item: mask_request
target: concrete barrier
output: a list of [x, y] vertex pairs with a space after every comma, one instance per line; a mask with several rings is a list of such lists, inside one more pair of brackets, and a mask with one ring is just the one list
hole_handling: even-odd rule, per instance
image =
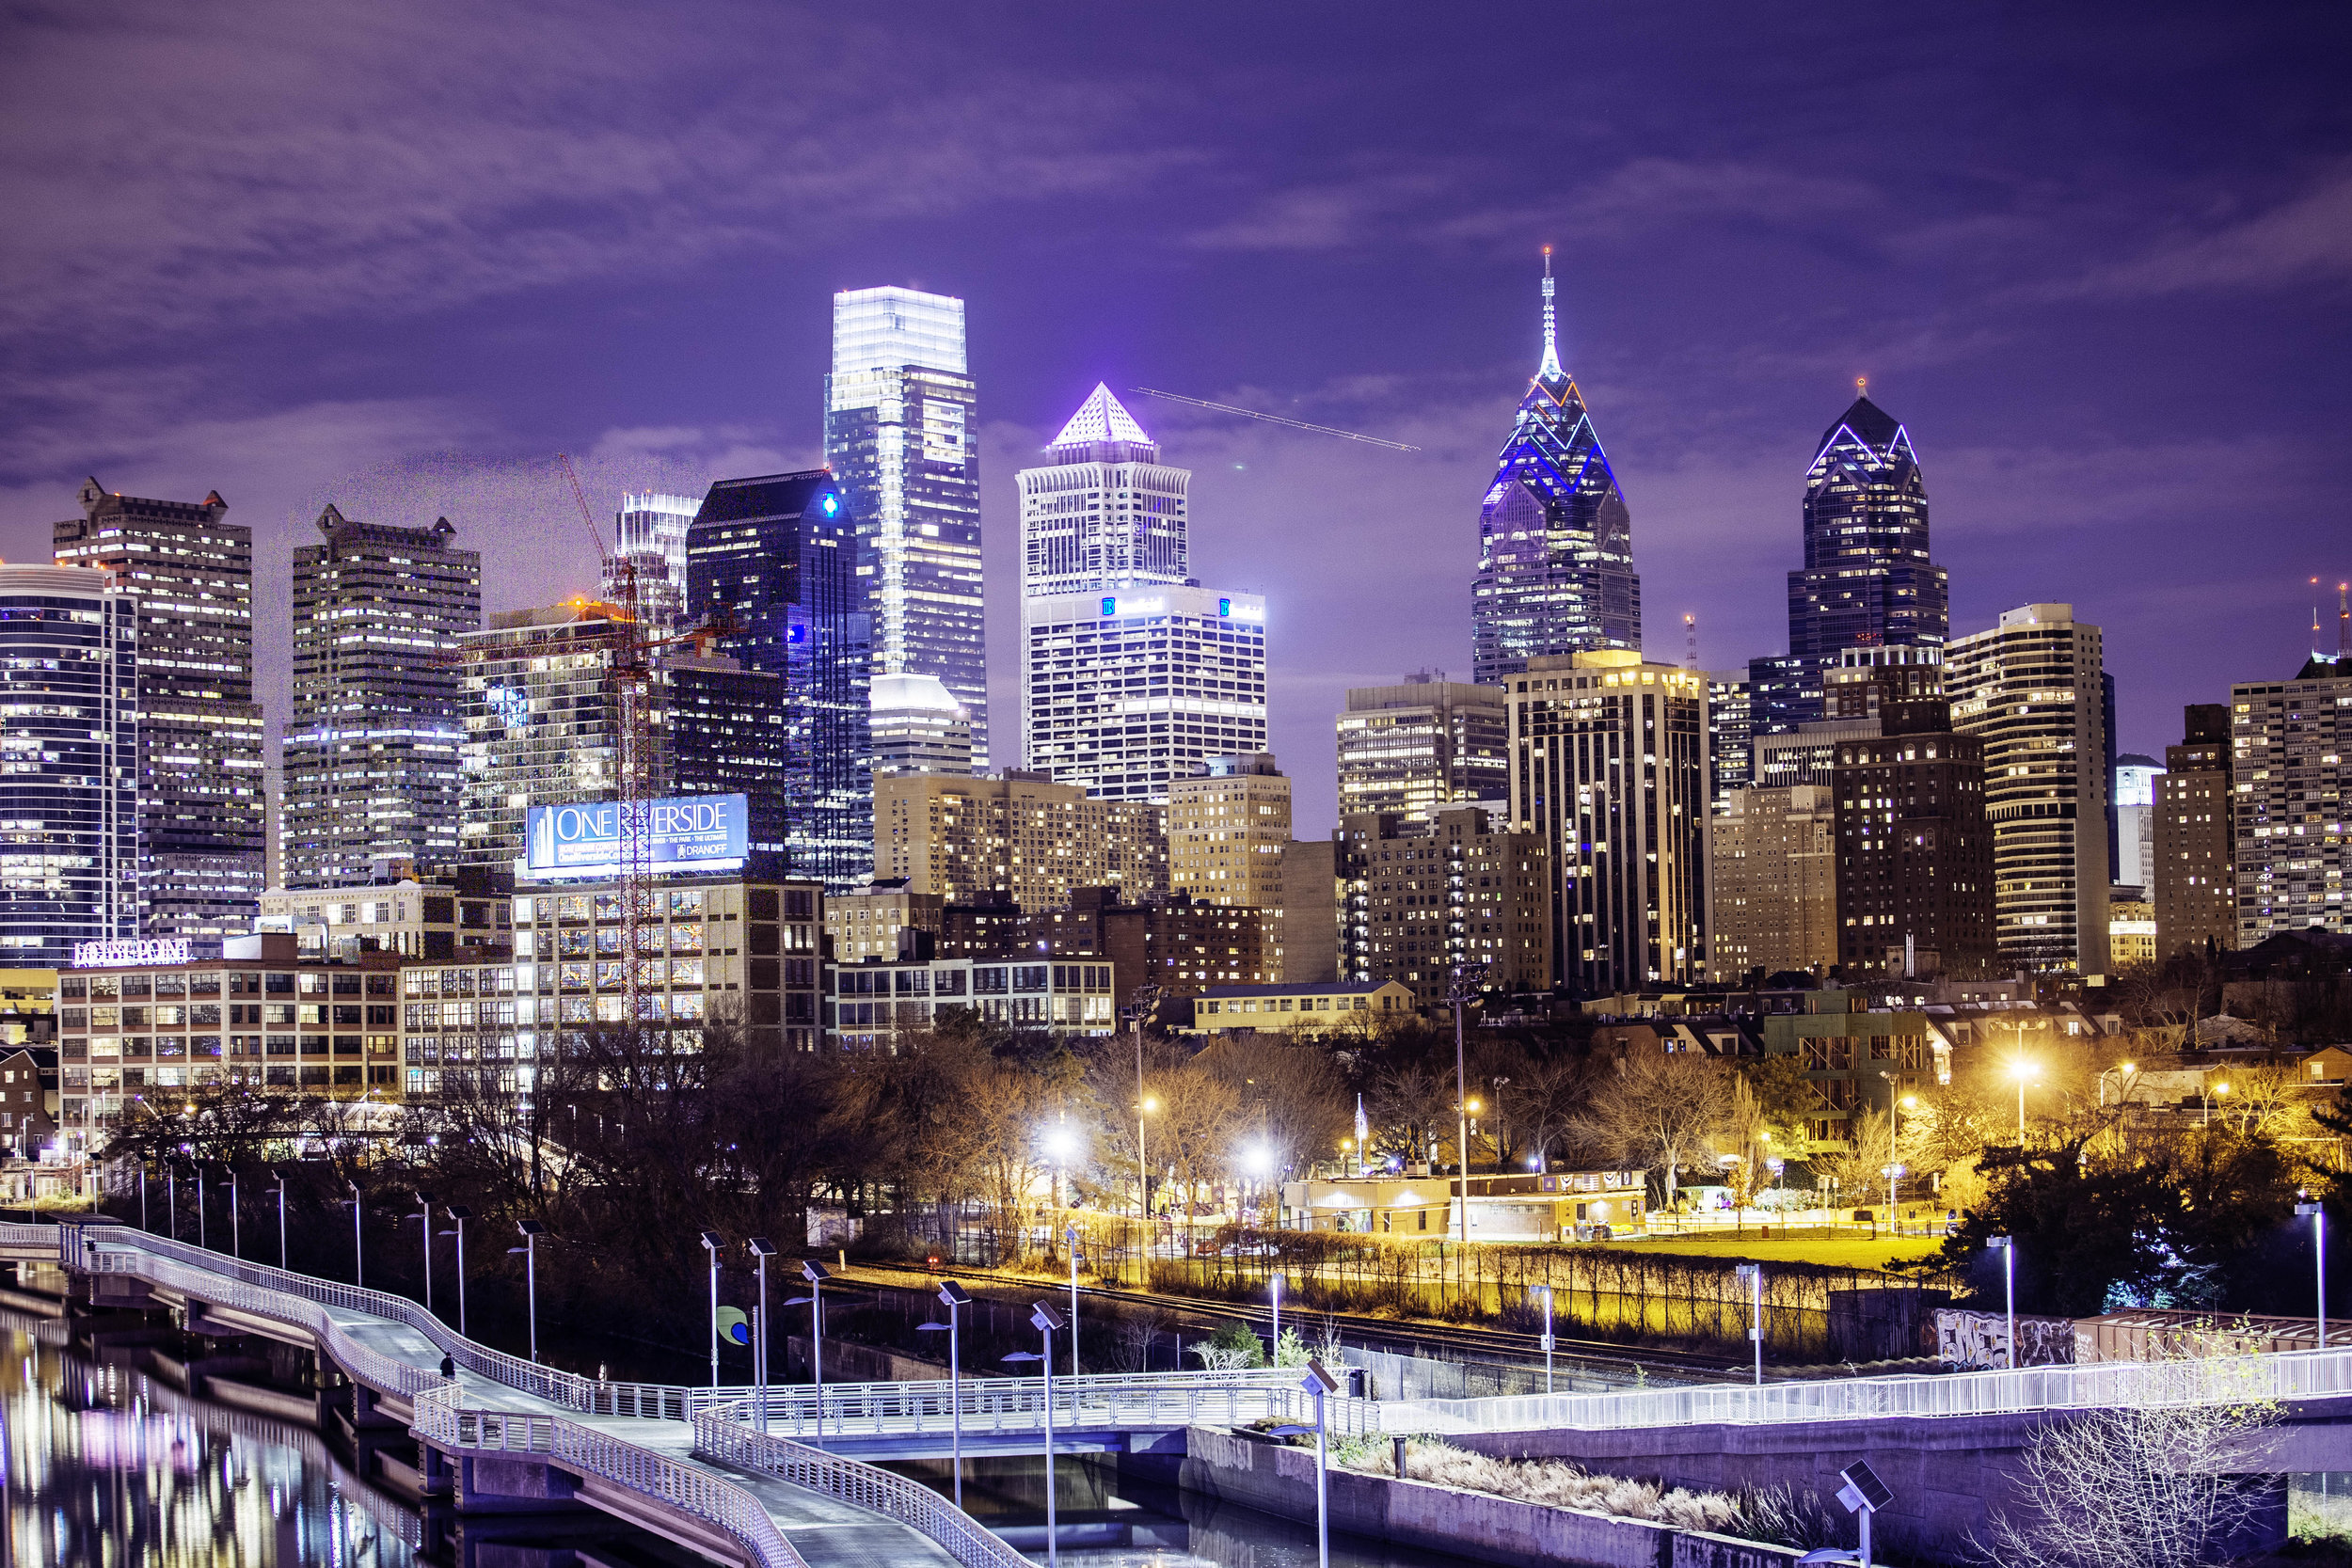
[[[1327, 1481], [1333, 1530], [1514, 1568], [1550, 1568], [1563, 1563], [1599, 1568], [1781, 1568], [1801, 1555], [1794, 1550], [1613, 1515], [1558, 1508], [1333, 1467]], [[1181, 1483], [1186, 1489], [1311, 1525], [1316, 1513], [1313, 1451], [1197, 1426], [1189, 1430]]]

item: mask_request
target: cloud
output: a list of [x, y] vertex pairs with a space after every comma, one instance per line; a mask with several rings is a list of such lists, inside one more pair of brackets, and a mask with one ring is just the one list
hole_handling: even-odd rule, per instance
[[2145, 297], [2196, 291], [2268, 290], [2352, 277], [2352, 167], [2338, 167], [2310, 190], [2263, 212], [2200, 231], [2184, 224], [2137, 259], [2096, 269], [2078, 280], [2051, 291], [2058, 296]]

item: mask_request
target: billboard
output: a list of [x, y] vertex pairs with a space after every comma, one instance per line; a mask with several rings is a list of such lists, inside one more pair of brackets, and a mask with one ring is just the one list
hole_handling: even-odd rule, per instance
[[[748, 853], [748, 798], [739, 793], [668, 798], [645, 802], [647, 862], [654, 871], [722, 870], [739, 868]], [[532, 877], [617, 873], [621, 857], [622, 806], [614, 800], [529, 808], [524, 872]]]

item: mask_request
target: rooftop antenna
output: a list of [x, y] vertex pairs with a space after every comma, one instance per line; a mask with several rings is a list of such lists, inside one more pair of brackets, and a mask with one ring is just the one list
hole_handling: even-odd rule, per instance
[[2352, 660], [2352, 601], [2347, 601], [2347, 589], [2352, 587], [2344, 582], [2339, 582], [2339, 644], [2337, 657], [2340, 674], [2347, 660]]
[[1684, 620], [1686, 634], [1686, 668], [1695, 672], [1699, 667], [1694, 614], [1685, 613]]
[[2321, 648], [2318, 590], [2320, 579], [2315, 576], [2309, 579], [2312, 592], [2312, 604], [2311, 636], [2312, 654], [2314, 658], [2322, 657]]
[[1537, 380], [1562, 378], [1565, 375], [1556, 350], [1556, 333], [1555, 281], [1552, 273], [1552, 247], [1548, 245], [1542, 247], [1544, 261], [1544, 276], [1542, 283], [1544, 351]]

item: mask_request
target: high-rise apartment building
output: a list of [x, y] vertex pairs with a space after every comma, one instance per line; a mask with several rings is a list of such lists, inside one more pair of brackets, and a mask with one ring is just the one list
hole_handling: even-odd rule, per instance
[[970, 713], [935, 675], [899, 673], [875, 675], [870, 706], [871, 742], [876, 771], [946, 772], [969, 775], [974, 769], [974, 730]]
[[1557, 349], [1554, 287], [1547, 246], [1543, 296], [1543, 342], [1539, 367], [1521, 404], [1480, 513], [1480, 562], [1473, 587], [1473, 680], [1492, 686], [1527, 668], [1528, 659], [1588, 649], [1641, 648], [1640, 579], [1633, 568], [1629, 514], [1578, 387], [1562, 366]]
[[904, 773], [876, 775], [875, 872], [877, 879], [903, 879], [910, 893], [938, 896], [949, 904], [974, 903], [1000, 895], [1027, 911], [1067, 906], [1073, 889], [1102, 886], [1137, 902], [1166, 895], [1168, 883], [1164, 808], [1150, 803], [1089, 798], [1084, 789], [1015, 770], [981, 778]]
[[1837, 957], [1851, 977], [1915, 977], [1933, 974], [1981, 979], [1995, 962], [1994, 843], [1988, 814], [1983, 744], [1978, 736], [1954, 733], [1947, 702], [1939, 696], [1904, 696], [1891, 694], [1879, 707], [1879, 735], [1840, 743], [1834, 777], [1838, 859], [1836, 885]]
[[1446, 806], [1508, 799], [1507, 711], [1501, 688], [1448, 681], [1425, 672], [1409, 675], [1399, 685], [1349, 689], [1344, 711], [1336, 720], [1340, 815], [1390, 814], [1410, 822], [1427, 823]]
[[1189, 472], [1159, 464], [1157, 447], [1105, 387], [1098, 386], [1051, 444], [1052, 465], [1020, 472], [1024, 531], [1023, 643], [1024, 751], [1026, 768], [1106, 799], [1167, 801], [1172, 782], [1192, 775], [1208, 756], [1262, 752], [1266, 743], [1264, 605], [1262, 597], [1204, 588], [1189, 576], [1185, 501]]
[[1788, 575], [1789, 656], [1823, 673], [1848, 649], [1902, 646], [1939, 647], [1947, 640], [1947, 576], [1930, 560], [1929, 506], [1920, 467], [1905, 428], [1867, 399], [1866, 384], [1857, 382], [1857, 399], [1826, 431], [1808, 469], [1803, 509], [1804, 565]]
[[1719, 816], [1729, 813], [1731, 793], [1754, 784], [1756, 687], [1748, 670], [1735, 670], [1709, 674], [1708, 709], [1712, 808]]
[[1172, 783], [1167, 816], [1169, 888], [1202, 903], [1248, 906], [1279, 912], [1283, 903], [1282, 858], [1291, 836], [1291, 784], [1270, 753], [1248, 756], [1207, 758], [1201, 773]]
[[874, 673], [932, 676], [942, 682], [969, 717], [975, 768], [986, 769], [989, 754], [976, 385], [968, 373], [963, 300], [896, 286], [839, 292], [834, 298], [834, 355], [826, 383], [825, 453], [857, 520], [861, 572], [871, 602]]
[[1982, 741], [1987, 810], [1994, 834], [1997, 949], [2001, 965], [2045, 973], [2075, 972], [2086, 977], [2106, 974], [2107, 958], [2106, 750], [2102, 690], [2103, 643], [2099, 627], [2075, 621], [2071, 604], [2032, 604], [2003, 612], [1995, 627], [1952, 641], [1944, 658], [1944, 680], [1955, 730]]
[[16, 968], [69, 966], [76, 942], [135, 940], [140, 934], [137, 631], [147, 604], [112, 585], [112, 573], [72, 567], [0, 565], [0, 818], [5, 820], [6, 853], [0, 853], [0, 961]]
[[454, 546], [455, 527], [443, 516], [428, 527], [407, 528], [351, 521], [329, 504], [316, 521], [323, 541], [295, 550], [293, 586], [293, 709], [282, 742], [283, 797], [279, 827], [280, 886], [296, 889], [363, 884], [378, 860], [400, 860], [437, 868], [456, 861], [463, 807], [459, 669], [453, 658], [462, 636], [481, 626], [480, 554]]
[[1340, 965], [1342, 911], [1344, 907], [1338, 847], [1333, 839], [1294, 841], [1285, 847], [1282, 859], [1281, 917], [1279, 929], [1282, 979], [1287, 983], [1318, 984], [1337, 982]]
[[775, 686], [739, 681], [716, 685], [772, 704], [762, 714], [738, 716], [737, 726], [762, 732], [755, 749], [780, 745], [784, 761], [782, 784], [770, 801], [773, 840], [762, 841], [755, 819], [754, 848], [783, 852], [792, 876], [819, 879], [834, 892], [850, 892], [865, 884], [872, 870], [872, 783], [869, 719], [871, 627], [857, 570], [858, 544], [842, 487], [822, 469], [718, 482], [707, 493], [689, 531], [687, 616], [697, 625], [723, 615], [734, 629], [712, 640], [712, 648], [748, 672], [775, 677]]
[[78, 492], [84, 515], [56, 524], [52, 533], [57, 565], [97, 568], [136, 608], [139, 849], [136, 886], [141, 929], [150, 937], [216, 939], [248, 930], [264, 882], [263, 720], [253, 695], [251, 531], [226, 521], [227, 506], [215, 491], [197, 504], [130, 497], [105, 491], [93, 477]]
[[2157, 777], [2152, 895], [2158, 958], [2212, 943], [2228, 950], [2237, 941], [2237, 894], [2233, 864], [2232, 706], [2214, 703], [2185, 706], [2183, 742], [2166, 749], [2166, 770]]
[[2274, 935], [2315, 929], [2337, 933], [2352, 930], [2345, 913], [2345, 785], [2352, 773], [2344, 754], [2352, 744], [2352, 670], [2344, 661], [2315, 655], [2291, 681], [2232, 686], [2232, 776], [2235, 791], [2234, 839], [2238, 946], [2249, 947]]
[[1631, 650], [1606, 649], [1533, 660], [1508, 682], [1513, 758], [1511, 816], [1515, 825], [1540, 832], [1549, 847], [1554, 974], [1581, 995], [1601, 995], [1703, 979], [1708, 970], [1708, 828], [1709, 786], [1705, 674], [1646, 660]]
[[623, 562], [632, 574], [639, 615], [647, 641], [660, 641], [681, 630], [687, 575], [686, 537], [701, 503], [695, 498], [650, 492], [625, 494], [615, 521], [618, 548], [604, 563], [603, 589], [608, 602], [620, 603]]
[[2166, 770], [2154, 758], [2137, 753], [2119, 754], [2110, 774], [2111, 814], [2116, 823], [2115, 858], [2110, 872], [2114, 885], [2148, 890], [2153, 884], [2156, 784]]
[[1356, 814], [1343, 817], [1336, 838], [1337, 870], [1343, 897], [1341, 961], [1344, 979], [1356, 983], [1396, 981], [1408, 987], [1422, 1007], [1444, 1003], [1457, 970], [1489, 991], [1518, 992], [1549, 990], [1553, 979], [1550, 917], [1550, 847], [1540, 833], [1518, 830], [1477, 807], [1443, 809], [1428, 823], [1413, 823], [1389, 814]]
[[802, 798], [806, 780], [795, 771], [794, 735], [787, 677], [768, 671], [747, 669], [733, 657], [681, 648], [660, 656], [656, 784], [675, 795], [739, 794], [747, 798], [747, 841], [755, 853], [788, 857], [792, 802]]
[[[615, 799], [620, 786], [620, 724], [611, 676], [623, 628], [613, 606], [578, 597], [551, 607], [490, 614], [486, 628], [461, 636], [459, 652], [463, 794], [458, 859], [462, 863], [508, 866], [523, 856], [529, 807]], [[660, 793], [659, 778], [648, 780], [649, 793]]]
[[1710, 974], [1717, 981], [1737, 984], [1752, 973], [1806, 972], [1823, 977], [1837, 960], [1837, 855], [1833, 791], [1827, 786], [1801, 785], [1778, 788], [1741, 788], [1731, 791], [1727, 809], [1713, 819], [1711, 840]]

